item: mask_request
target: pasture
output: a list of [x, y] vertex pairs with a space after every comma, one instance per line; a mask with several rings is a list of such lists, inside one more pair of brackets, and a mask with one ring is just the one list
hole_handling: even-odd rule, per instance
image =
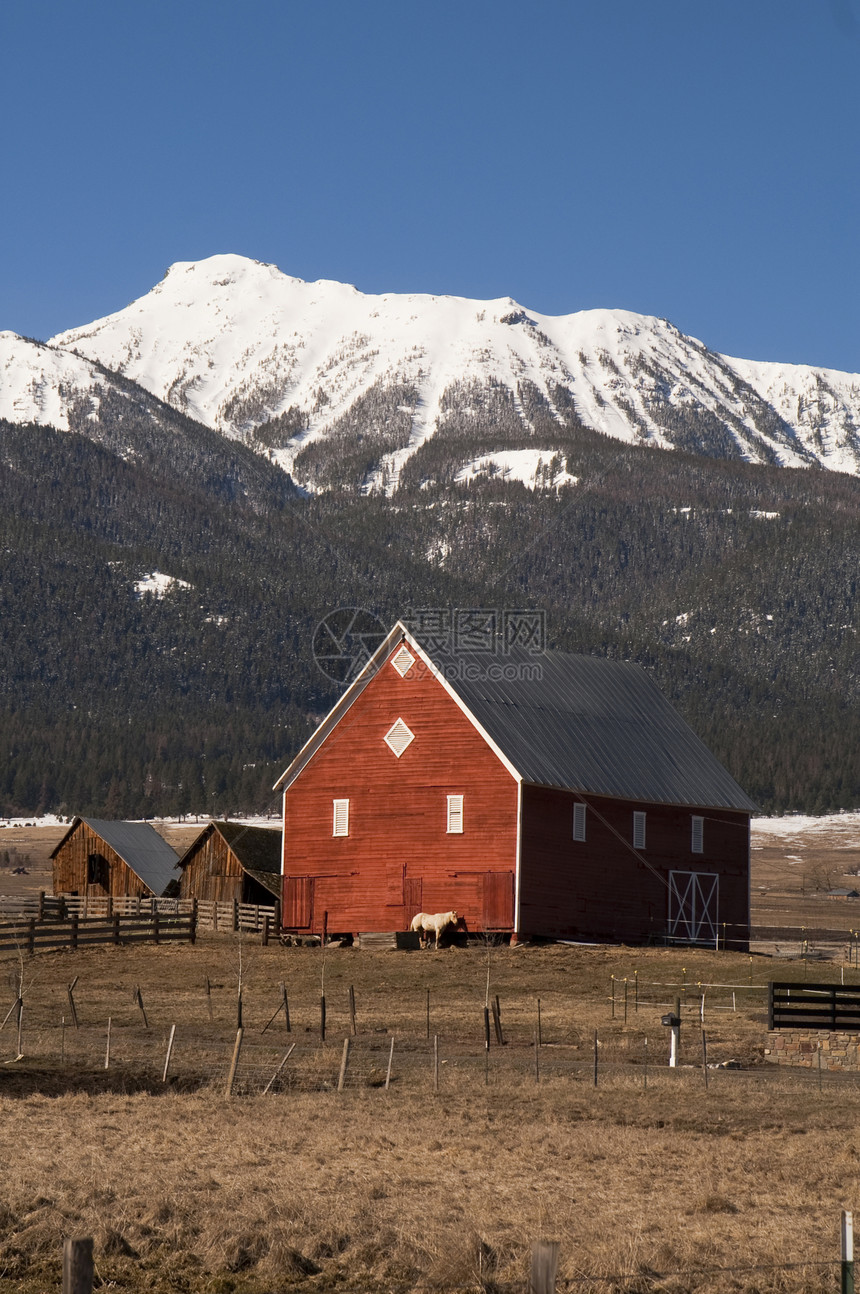
[[[189, 946], [103, 948], [6, 959], [2, 987], [4, 1016], [24, 971], [23, 1059], [10, 1020], [0, 1037], [0, 1149], [6, 1165], [0, 1196], [0, 1288], [30, 1293], [57, 1287], [62, 1236], [93, 1234], [98, 1278], [116, 1290], [183, 1290], [191, 1294], [258, 1294], [297, 1287], [315, 1290], [524, 1289], [529, 1243], [539, 1237], [561, 1241], [560, 1287], [572, 1290], [824, 1290], [838, 1287], [838, 1211], [860, 1200], [860, 1081], [842, 1075], [778, 1074], [761, 1064], [766, 979], [802, 977], [802, 963], [707, 952], [562, 946], [395, 952], [269, 947], [214, 935]], [[680, 1070], [666, 1069], [668, 1044], [660, 1016], [686, 988]], [[499, 996], [505, 1045], [484, 1048], [483, 1013], [489, 979], [490, 996]], [[242, 978], [244, 1040], [232, 1100], [224, 1092], [234, 1042], [239, 974]], [[742, 1070], [701, 1070], [701, 984], [703, 989], [710, 1061], [740, 1060]], [[344, 1039], [354, 1040], [343, 1092], [336, 1091]], [[281, 982], [287, 988], [291, 1032], [281, 1011], [263, 1034], [279, 1003]], [[297, 1044], [269, 1095], [262, 1090], [292, 1043]], [[76, 977], [77, 1031], [69, 1021], [68, 985]], [[319, 1040], [320, 989], [327, 1000], [327, 1042]], [[534, 1067], [538, 998], [542, 1039], [539, 1082]], [[177, 1025], [168, 1081], [162, 1079], [169, 1031]], [[434, 1087], [432, 1034], [439, 1037], [439, 1090]], [[354, 987], [357, 1033], [352, 1037], [348, 988]], [[384, 1082], [392, 1035], [395, 1041], [390, 1088]], [[111, 1018], [111, 1065], [105, 1070], [107, 1019]], [[593, 1078], [594, 1030], [598, 1031], [598, 1087]]]

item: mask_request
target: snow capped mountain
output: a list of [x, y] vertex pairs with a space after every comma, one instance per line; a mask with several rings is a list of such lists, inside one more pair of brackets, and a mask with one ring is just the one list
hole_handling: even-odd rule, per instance
[[43, 420], [53, 421], [48, 393], [63, 362], [83, 364], [82, 356], [127, 377], [168, 404], [216, 430], [265, 450], [308, 488], [393, 489], [401, 479], [433, 479], [435, 468], [427, 443], [437, 437], [459, 461], [460, 480], [498, 468], [493, 452], [555, 451], [555, 431], [578, 423], [624, 441], [752, 461], [860, 472], [860, 377], [826, 370], [728, 359], [660, 319], [618, 310], [593, 310], [556, 318], [529, 311], [509, 298], [487, 301], [431, 295], [369, 295], [332, 281], [304, 282], [267, 265], [232, 254], [173, 265], [159, 285], [124, 309], [92, 324], [60, 334], [38, 352], [49, 375], [39, 396], [39, 376], [19, 377], [0, 409], [42, 400]]
[[61, 431], [70, 431], [69, 413], [76, 401], [94, 395], [103, 381], [92, 362], [65, 351], [57, 350], [40, 343], [24, 339], [11, 332], [0, 332], [0, 417], [14, 423], [38, 423], [50, 425]]

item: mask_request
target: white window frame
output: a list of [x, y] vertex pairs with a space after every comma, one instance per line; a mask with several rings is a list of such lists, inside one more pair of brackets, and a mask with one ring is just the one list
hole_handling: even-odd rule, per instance
[[464, 795], [460, 794], [447, 795], [447, 834], [464, 834]]
[[582, 802], [574, 802], [573, 809], [572, 836], [573, 840], [579, 842], [586, 842], [587, 805]]
[[695, 854], [704, 854], [704, 842], [703, 838], [704, 828], [704, 817], [697, 815], [691, 815], [691, 852]]
[[633, 816], [633, 847], [636, 849], [645, 850], [646, 846], [646, 813], [643, 811], [634, 811]]
[[347, 837], [349, 834], [349, 816], [350, 802], [348, 798], [340, 799], [333, 799], [333, 828], [332, 833], [333, 837]]

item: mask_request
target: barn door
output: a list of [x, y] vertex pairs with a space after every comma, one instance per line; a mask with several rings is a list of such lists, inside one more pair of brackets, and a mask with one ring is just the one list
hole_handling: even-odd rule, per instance
[[491, 872], [484, 874], [484, 929], [489, 930], [512, 930], [514, 919], [514, 872]]
[[669, 875], [668, 916], [668, 937], [682, 942], [715, 944], [718, 930], [718, 876], [714, 874], [672, 871]]
[[283, 925], [288, 929], [306, 929], [311, 927], [313, 919], [314, 877], [285, 877]]
[[412, 919], [416, 914], [422, 911], [422, 900], [423, 882], [421, 878], [410, 878], [404, 875], [403, 884], [404, 929], [408, 929]]

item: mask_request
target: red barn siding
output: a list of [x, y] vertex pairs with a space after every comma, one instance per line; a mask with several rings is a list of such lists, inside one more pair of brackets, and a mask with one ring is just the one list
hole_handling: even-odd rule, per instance
[[[512, 904], [505, 906], [504, 895], [512, 889], [516, 864], [518, 787], [515, 779], [438, 680], [418, 662], [403, 679], [387, 660], [285, 793], [284, 868], [284, 927], [321, 930], [325, 911], [329, 930], [347, 932], [405, 929], [417, 909], [432, 912], [457, 909], [471, 930], [484, 929], [488, 894], [491, 918], [513, 917]], [[415, 735], [399, 760], [382, 739], [399, 717]], [[447, 834], [447, 795], [464, 795], [464, 833]], [[349, 799], [349, 836], [333, 837], [333, 799]], [[508, 879], [484, 879], [505, 872]]]
[[[665, 935], [668, 912], [668, 872], [719, 873], [719, 923], [727, 922], [727, 936], [743, 943], [748, 937], [749, 903], [749, 818], [745, 813], [644, 804], [587, 795], [586, 842], [572, 840], [574, 793], [524, 785], [523, 792], [520, 931], [524, 934], [628, 940]], [[646, 850], [632, 850], [634, 810], [646, 812]], [[694, 812], [704, 817], [704, 853], [691, 853], [691, 819]]]

